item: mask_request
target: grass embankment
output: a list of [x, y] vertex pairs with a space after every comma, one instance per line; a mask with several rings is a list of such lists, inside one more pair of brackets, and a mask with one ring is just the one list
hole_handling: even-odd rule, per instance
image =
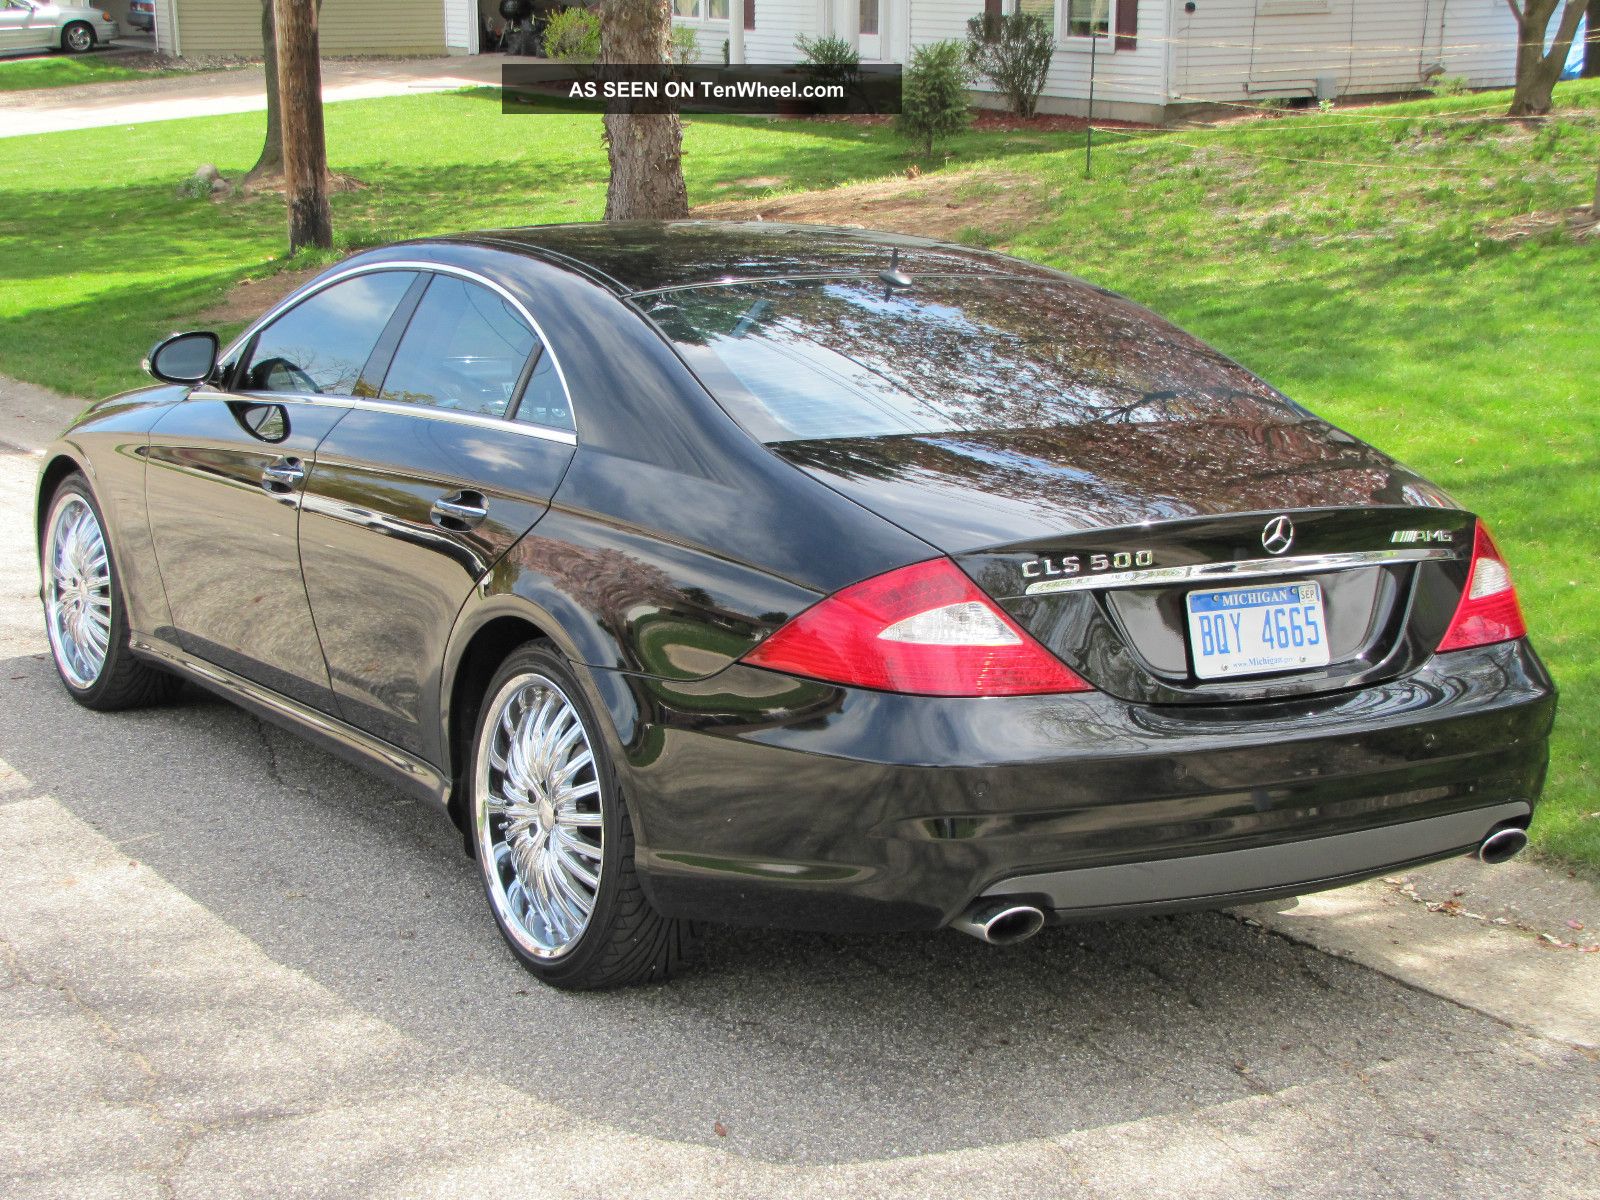
[[[1499, 121], [1505, 96], [1475, 96], [1150, 134], [1098, 136], [1093, 180], [1084, 180], [1079, 133], [972, 133], [949, 143], [941, 169], [904, 181], [905, 147], [883, 126], [725, 118], [690, 120], [685, 140], [691, 199], [721, 212], [883, 223], [915, 232], [940, 231], [1059, 265], [1136, 297], [1205, 337], [1322, 414], [1412, 463], [1490, 519], [1515, 569], [1534, 635], [1564, 690], [1547, 800], [1535, 825], [1536, 845], [1558, 859], [1600, 868], [1600, 614], [1592, 568], [1600, 542], [1600, 237], [1576, 242], [1555, 215], [1592, 197], [1600, 143], [1600, 82], [1561, 85], [1556, 116], [1538, 127]], [[263, 120], [254, 114], [0, 141], [0, 371], [87, 396], [138, 383], [136, 360], [154, 338], [216, 305], [237, 280], [281, 267], [283, 212], [277, 197], [219, 204], [174, 199], [174, 184], [204, 160], [237, 174], [255, 158]], [[336, 229], [346, 246], [467, 227], [599, 218], [606, 174], [597, 117], [499, 115], [497, 102], [474, 93], [330, 105], [327, 136], [335, 165], [369, 185], [334, 199]], [[816, 192], [856, 180], [876, 181], [859, 190]]]
[[111, 60], [89, 57], [52, 56], [9, 61], [0, 58], [0, 92], [64, 87], [149, 78], [170, 72], [129, 69]]

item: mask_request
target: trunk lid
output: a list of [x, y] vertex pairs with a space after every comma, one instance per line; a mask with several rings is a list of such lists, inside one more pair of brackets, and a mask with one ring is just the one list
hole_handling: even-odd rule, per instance
[[[1456, 608], [1470, 561], [1475, 519], [1431, 485], [1373, 448], [1309, 416], [1277, 422], [1213, 420], [1083, 425], [1058, 429], [905, 436], [776, 444], [773, 449], [808, 473], [949, 554], [1028, 631], [1096, 687], [1127, 700], [1148, 703], [1226, 703], [1287, 697], [1361, 686], [1407, 673], [1434, 652]], [[1201, 677], [1189, 613], [1191, 595], [1253, 585], [1313, 585], [1327, 639], [1326, 663], [1218, 679]]]

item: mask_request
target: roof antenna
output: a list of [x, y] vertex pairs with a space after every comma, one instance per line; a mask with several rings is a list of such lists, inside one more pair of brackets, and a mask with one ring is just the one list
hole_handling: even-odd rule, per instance
[[899, 269], [899, 248], [895, 247], [892, 252], [891, 263], [887, 269], [879, 273], [879, 277], [886, 285], [886, 300], [894, 288], [907, 288], [912, 286], [912, 278]]

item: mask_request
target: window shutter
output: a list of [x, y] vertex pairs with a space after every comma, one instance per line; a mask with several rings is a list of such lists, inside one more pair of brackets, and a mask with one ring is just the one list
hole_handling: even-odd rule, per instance
[[1133, 50], [1137, 48], [1137, 20], [1138, 0], [1119, 0], [1115, 5], [1115, 40], [1114, 45], [1116, 50]]
[[745, 29], [750, 30], [755, 28], [755, 0], [743, 0], [743, 16]]
[[1003, 0], [985, 0], [985, 16], [991, 18], [998, 18], [1002, 16]]

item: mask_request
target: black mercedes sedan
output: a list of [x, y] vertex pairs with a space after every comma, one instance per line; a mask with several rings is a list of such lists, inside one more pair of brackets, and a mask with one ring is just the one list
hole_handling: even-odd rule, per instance
[[579, 989], [665, 978], [706, 920], [837, 931], [953, 928], [1002, 944], [1066, 919], [1213, 907], [1316, 890], [1455, 854], [1500, 861], [1518, 851], [1544, 779], [1556, 690], [1530, 645], [1506, 564], [1483, 522], [1429, 483], [1141, 307], [1069, 275], [993, 253], [859, 230], [693, 222], [542, 227], [432, 238], [357, 254], [287, 297], [225, 348], [212, 333], [174, 334], [146, 362], [159, 384], [96, 404], [46, 454], [37, 507], [44, 604], [56, 668], [72, 697], [95, 710], [158, 702], [187, 679], [291, 728], [445, 809], [477, 863], [492, 916], [519, 961], [546, 983]]

